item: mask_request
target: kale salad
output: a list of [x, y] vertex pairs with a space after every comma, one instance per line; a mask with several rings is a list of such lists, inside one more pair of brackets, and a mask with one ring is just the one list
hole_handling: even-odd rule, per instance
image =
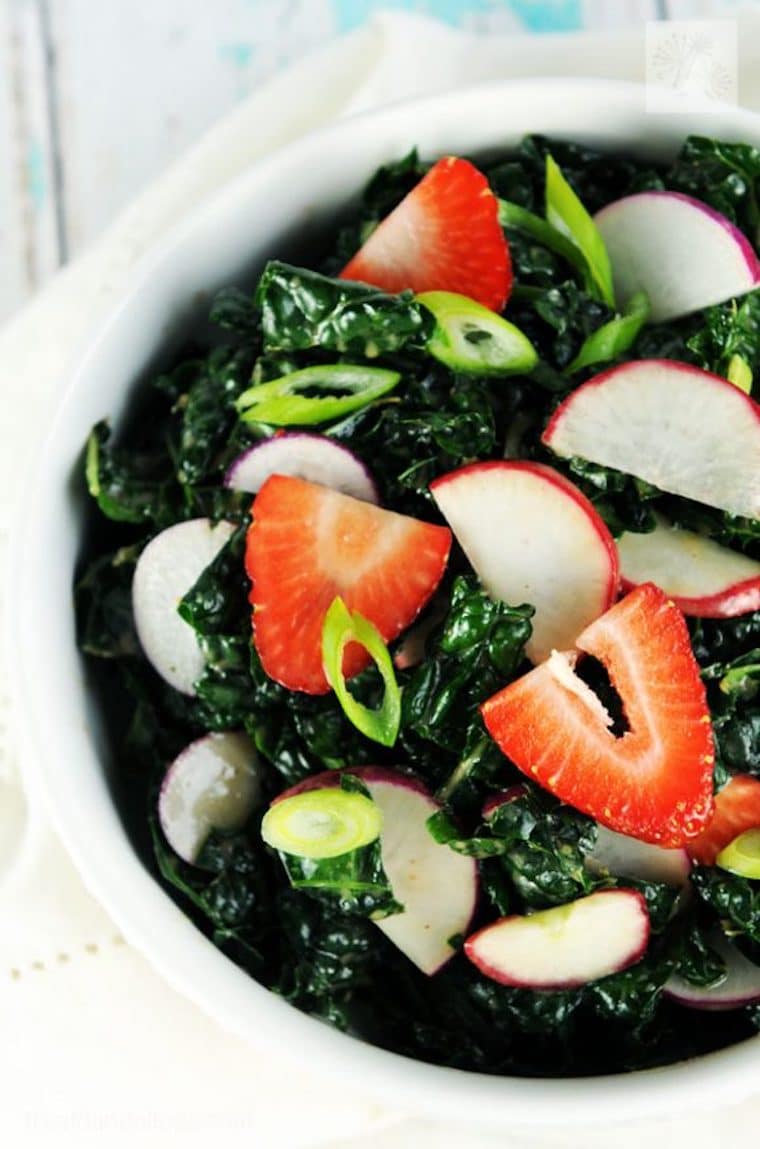
[[753, 398], [760, 369], [760, 150], [691, 136], [671, 163], [652, 163], [533, 135], [489, 163], [449, 156], [428, 164], [413, 153], [377, 171], [352, 218], [339, 217], [307, 268], [271, 260], [256, 283], [222, 290], [211, 307], [212, 329], [136, 390], [130, 416], [117, 435], [103, 421], [91, 431], [83, 467], [94, 506], [76, 586], [78, 633], [110, 731], [118, 801], [137, 849], [175, 900], [230, 959], [296, 1007], [366, 1041], [425, 1061], [493, 1074], [573, 1077], [667, 1064], [747, 1039], [760, 1028], [760, 409]]

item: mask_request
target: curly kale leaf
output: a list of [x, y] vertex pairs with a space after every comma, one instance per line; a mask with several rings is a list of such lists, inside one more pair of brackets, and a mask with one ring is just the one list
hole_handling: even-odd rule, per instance
[[699, 366], [718, 375], [725, 376], [733, 356], [738, 355], [747, 363], [756, 378], [760, 369], [760, 290], [755, 290], [738, 300], [734, 299], [706, 309], [703, 315], [703, 327], [689, 339], [687, 345]]
[[220, 480], [223, 462], [228, 459], [230, 436], [238, 421], [234, 402], [249, 384], [256, 353], [249, 345], [236, 349], [222, 347], [213, 349], [206, 359], [196, 361], [194, 377], [188, 378], [190, 363], [182, 364], [182, 381], [186, 387], [175, 400], [175, 408], [180, 418], [180, 426], [174, 461], [179, 482], [187, 486]]
[[106, 422], [100, 422], [94, 428], [88, 440], [86, 454], [86, 478], [89, 491], [103, 515], [116, 522], [137, 524], [152, 523], [159, 529], [172, 524], [182, 517], [182, 498], [166, 443], [147, 444], [143, 447], [134, 444], [128, 449], [115, 444], [112, 440], [110, 428]]
[[131, 587], [139, 547], [126, 547], [104, 555], [92, 562], [75, 586], [79, 646], [87, 654], [98, 658], [119, 659], [139, 654], [140, 649], [133, 621]]
[[292, 887], [319, 899], [345, 914], [355, 914], [376, 920], [400, 912], [403, 908], [393, 896], [388, 878], [383, 867], [379, 839], [368, 845], [335, 858], [312, 860], [281, 853], [281, 858]]
[[313, 271], [272, 260], [266, 267], [258, 284], [255, 301], [261, 312], [261, 325], [265, 352], [302, 351], [317, 348], [321, 350], [352, 354], [371, 359], [400, 350], [409, 345], [424, 346], [434, 324], [432, 314], [415, 301], [410, 292], [393, 295], [359, 283], [329, 278]]
[[461, 787], [466, 791], [505, 764], [503, 758], [484, 730], [478, 711], [479, 705], [516, 673], [524, 658], [524, 645], [531, 635], [532, 606], [511, 607], [491, 599], [471, 577], [459, 576], [454, 581], [448, 613], [438, 631], [428, 641], [425, 660], [410, 673], [402, 694], [402, 743], [413, 762], [425, 764], [431, 772], [425, 776], [430, 786], [443, 786], [443, 796], [450, 800]]
[[[542, 909], [566, 903], [611, 883], [607, 875], [596, 873], [586, 865], [586, 859], [593, 849], [597, 832], [596, 824], [589, 818], [533, 786], [523, 784], [518, 795], [502, 803], [472, 837], [463, 837], [454, 822], [441, 812], [429, 819], [428, 828], [437, 841], [447, 844], [458, 852], [482, 859], [490, 859], [489, 873], [497, 901], [517, 903], [526, 909]], [[495, 879], [497, 871], [496, 860], [501, 867], [503, 877], [511, 889], [511, 895]]]
[[725, 931], [730, 936], [743, 935], [752, 942], [760, 944], [760, 883], [716, 868], [698, 867], [692, 875], [692, 882], [701, 899], [722, 919]]
[[267, 862], [266, 851], [244, 832], [228, 836], [213, 832], [206, 842], [196, 865], [189, 865], [181, 860], [166, 843], [156, 819], [152, 817], [150, 822], [155, 860], [162, 877], [181, 895], [209, 926], [215, 944], [234, 953], [250, 969], [261, 974], [264, 961], [260, 945], [272, 928], [271, 865]]
[[692, 136], [687, 138], [677, 159], [664, 175], [666, 187], [695, 197], [716, 209], [740, 227], [748, 236], [755, 237], [760, 223], [760, 213], [758, 209], [758, 196], [760, 189], [760, 150], [754, 146], [738, 143], [729, 143], [701, 136]]

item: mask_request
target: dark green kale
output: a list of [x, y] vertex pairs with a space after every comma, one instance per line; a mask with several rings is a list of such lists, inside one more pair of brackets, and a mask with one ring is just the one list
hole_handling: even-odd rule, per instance
[[485, 781], [504, 769], [504, 759], [486, 732], [477, 707], [516, 674], [524, 659], [524, 646], [531, 634], [532, 607], [513, 607], [491, 600], [470, 577], [458, 576], [453, 583], [448, 612], [441, 626], [428, 640], [425, 658], [403, 683], [401, 741], [402, 749], [427, 783], [456, 808], [472, 808]]
[[[431, 821], [431, 831], [437, 840], [448, 844], [459, 852], [483, 859], [498, 859], [505, 885], [497, 888], [499, 900], [503, 897], [505, 887], [512, 890], [506, 896], [510, 904], [523, 910], [543, 909], [563, 904], [590, 893], [596, 888], [612, 884], [607, 875], [595, 871], [586, 864], [595, 844], [597, 832], [596, 824], [589, 818], [532, 785], [523, 783], [509, 799], [497, 807], [472, 838], [462, 838], [455, 825], [444, 815], [437, 815]], [[492, 874], [498, 869], [492, 862], [490, 869]]]
[[314, 860], [282, 854], [281, 858], [292, 887], [320, 899], [326, 906], [338, 909], [341, 913], [358, 915], [376, 920], [401, 911], [403, 907], [394, 899], [388, 879], [383, 867], [379, 839], [368, 845], [334, 858]]
[[665, 174], [665, 186], [704, 201], [735, 223], [751, 238], [757, 236], [760, 217], [758, 210], [758, 195], [760, 187], [760, 149], [741, 143], [730, 143], [693, 135], [686, 140], [677, 159]]
[[[494, 602], [482, 591], [457, 547], [437, 596], [419, 620], [428, 630], [421, 664], [397, 672], [403, 695], [402, 732], [391, 751], [369, 743], [349, 722], [334, 697], [292, 693], [266, 677], [253, 645], [243, 551], [252, 497], [222, 484], [230, 462], [261, 435], [238, 418], [234, 401], [252, 383], [339, 358], [386, 365], [403, 376], [395, 391], [326, 430], [371, 467], [385, 507], [430, 520], [438, 517], [428, 486], [439, 475], [476, 460], [530, 458], [556, 465], [590, 497], [613, 532], [653, 529], [653, 512], [760, 560], [760, 524], [665, 494], [630, 476], [577, 459], [558, 461], [539, 442], [555, 405], [598, 368], [595, 362], [567, 371], [585, 341], [612, 319], [612, 312], [586, 292], [576, 262], [538, 231], [506, 225], [516, 280], [507, 315], [534, 342], [541, 360], [530, 376], [478, 379], [457, 375], [426, 355], [433, 317], [412, 298], [332, 278], [428, 168], [414, 152], [377, 172], [352, 217], [345, 221], [319, 271], [270, 262], [256, 289], [226, 288], [214, 301], [211, 320], [227, 334], [189, 348], [144, 389], [117, 437], [100, 423], [90, 441], [85, 475], [98, 512], [76, 589], [79, 645], [98, 665], [97, 682], [115, 759], [115, 791], [136, 846], [197, 924], [244, 969], [299, 1008], [387, 1048], [424, 1060], [484, 1072], [545, 1076], [611, 1072], [673, 1062], [743, 1039], [760, 1027], [757, 1009], [698, 1015], [668, 1000], [662, 988], [672, 972], [699, 986], [717, 982], [725, 968], [709, 941], [719, 923], [744, 948], [760, 945], [760, 884], [710, 867], [695, 868], [691, 903], [663, 884], [613, 877], [593, 865], [595, 823], [527, 782], [491, 741], [480, 718], [479, 704], [528, 668], [523, 651], [531, 632], [532, 607]], [[281, 860], [261, 840], [258, 821], [271, 796], [318, 771], [369, 764], [408, 768], [438, 794], [445, 810], [428, 824], [437, 839], [477, 859], [483, 892], [474, 929], [498, 916], [562, 905], [602, 888], [635, 887], [646, 901], [653, 932], [646, 956], [630, 968], [577, 989], [542, 993], [502, 986], [484, 977], [460, 954], [433, 978], [421, 974], [367, 918], [394, 908], [378, 847], [306, 869], [287, 858], [293, 889]], [[691, 137], [673, 163], [660, 165], [533, 135], [508, 155], [483, 166], [496, 195], [543, 218], [546, 155], [550, 152], [589, 212], [636, 190], [671, 188], [703, 199], [735, 221], [753, 241], [757, 233], [760, 151], [746, 146]], [[239, 528], [178, 607], [198, 637], [206, 663], [192, 697], [181, 696], [162, 681], [141, 655], [131, 614], [131, 578], [140, 550], [162, 528], [198, 516], [229, 520]], [[156, 790], [166, 766], [187, 743], [210, 730], [245, 729], [259, 752], [263, 805], [240, 833], [210, 835], [197, 866], [186, 865], [169, 849], [155, 818]], [[760, 775], [760, 616], [759, 612], [732, 619], [689, 620], [693, 646], [705, 679], [716, 739], [716, 788], [738, 771]], [[734, 355], [760, 373], [760, 292], [672, 322], [642, 326], [634, 340], [606, 339], [608, 358], [677, 358], [725, 375]], [[352, 680], [351, 691], [369, 706], [379, 702], [383, 683], [371, 668]], [[580, 671], [616, 714], [611, 685], [588, 658]], [[513, 797], [484, 821], [483, 803], [510, 785]]]
[[123, 547], [113, 553], [104, 554], [92, 563], [75, 587], [78, 627], [78, 644], [87, 655], [101, 658], [118, 659], [139, 655], [140, 649], [133, 621], [131, 588], [139, 547]]
[[715, 867], [698, 867], [692, 876], [692, 882], [699, 896], [716, 914], [721, 920], [726, 933], [730, 936], [744, 936], [755, 944], [760, 944], [760, 881], [754, 881]]
[[756, 290], [737, 300], [732, 300], [706, 309], [702, 317], [702, 326], [686, 343], [698, 365], [718, 375], [725, 376], [733, 356], [738, 355], [748, 364], [756, 381], [760, 368], [760, 290]]
[[265, 352], [320, 350], [350, 354], [372, 359], [400, 350], [408, 345], [423, 346], [434, 325], [431, 314], [408, 293], [394, 295], [357, 283], [328, 278], [312, 271], [271, 260], [262, 275], [256, 293], [256, 303], [261, 312], [261, 326]]
[[243, 833], [227, 836], [212, 834], [207, 841], [196, 865], [191, 866], [181, 860], [167, 844], [154, 816], [151, 820], [154, 855], [161, 875], [192, 909], [200, 922], [206, 925], [215, 944], [235, 955], [252, 972], [260, 975], [264, 969], [264, 952], [262, 946], [272, 929], [272, 906], [271, 887], [267, 877], [272, 868], [267, 859], [265, 848], [255, 844], [254, 834]]

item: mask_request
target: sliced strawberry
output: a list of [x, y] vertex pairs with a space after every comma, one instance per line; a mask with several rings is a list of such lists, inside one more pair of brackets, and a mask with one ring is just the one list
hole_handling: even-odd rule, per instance
[[[324, 616], [336, 596], [341, 596], [349, 610], [357, 611], [374, 624], [388, 643], [410, 624], [434, 592], [444, 572], [452, 539], [448, 529], [401, 515], [301, 479], [275, 475], [264, 482], [253, 504], [253, 522], [247, 536], [246, 569], [252, 584], [254, 643], [267, 675], [290, 689], [318, 695], [330, 689], [322, 667], [321, 641]], [[345, 652], [344, 671], [347, 677], [359, 672], [370, 661], [363, 648], [351, 643]]]
[[504, 308], [512, 286], [512, 273], [509, 249], [498, 219], [498, 204], [484, 175], [467, 160], [451, 156], [438, 161], [404, 199], [379, 225], [341, 273], [342, 278], [370, 283], [392, 293], [408, 289], [418, 292], [441, 290], [465, 295], [498, 312]]
[[574, 655], [556, 655], [487, 701], [481, 708], [486, 726], [503, 752], [524, 772], [557, 796], [615, 831], [665, 847], [679, 847], [702, 831], [712, 812], [713, 741], [704, 687], [692, 652], [683, 616], [656, 586], [644, 583], [586, 628], [575, 643], [579, 649], [601, 660], [622, 700], [629, 729], [618, 739], [609, 728], [608, 717], [597, 696], [573, 672]]
[[688, 853], [693, 860], [706, 865], [713, 865], [719, 853], [744, 831], [760, 827], [760, 780], [748, 775], [733, 776], [715, 797], [715, 807], [713, 817], [698, 836], [687, 844]]

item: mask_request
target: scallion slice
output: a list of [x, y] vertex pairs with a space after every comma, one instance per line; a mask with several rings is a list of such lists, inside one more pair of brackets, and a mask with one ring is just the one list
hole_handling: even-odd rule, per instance
[[571, 374], [583, 368], [616, 359], [631, 347], [648, 317], [650, 312], [648, 297], [642, 292], [637, 292], [631, 298], [624, 314], [616, 316], [593, 332], [585, 339], [576, 356], [565, 370], [565, 374]]
[[301, 858], [322, 859], [337, 857], [366, 846], [379, 837], [382, 825], [382, 815], [378, 806], [367, 796], [359, 792], [344, 789], [337, 785], [304, 791], [274, 803], [264, 817], [261, 827], [262, 838], [267, 844], [281, 852]]
[[729, 361], [726, 378], [741, 390], [748, 395], [751, 393], [753, 381], [753, 373], [750, 365], [743, 357], [738, 354], [734, 354]]
[[537, 353], [527, 337], [515, 326], [486, 307], [463, 295], [441, 291], [432, 291], [418, 295], [416, 300], [433, 314], [436, 322], [433, 333], [427, 343], [427, 349], [430, 354], [452, 370], [476, 376], [493, 376], [529, 372], [538, 361]]
[[[401, 696], [388, 649], [376, 627], [358, 612], [350, 612], [341, 598], [335, 597], [324, 619], [322, 638], [322, 654], [325, 673], [346, 716], [361, 733], [384, 746], [394, 746], [398, 734], [401, 715]], [[342, 667], [344, 649], [352, 641], [364, 647], [376, 665], [384, 683], [385, 689], [382, 705], [376, 711], [360, 703], [351, 693], [344, 678]]]
[[546, 178], [545, 197], [546, 217], [549, 224], [567, 237], [579, 250], [585, 258], [593, 285], [600, 299], [614, 310], [615, 305], [611, 265], [602, 236], [592, 218], [565, 178], [561, 170], [551, 155], [546, 155]]
[[760, 827], [745, 831], [736, 838], [718, 854], [716, 861], [717, 865], [730, 872], [751, 879], [760, 879]]
[[[342, 364], [330, 364], [309, 367], [249, 388], [238, 399], [236, 405], [244, 422], [266, 424], [272, 426], [315, 425], [330, 422], [355, 412], [392, 390], [401, 380], [399, 372], [377, 367]], [[324, 394], [303, 394], [304, 391]]]

